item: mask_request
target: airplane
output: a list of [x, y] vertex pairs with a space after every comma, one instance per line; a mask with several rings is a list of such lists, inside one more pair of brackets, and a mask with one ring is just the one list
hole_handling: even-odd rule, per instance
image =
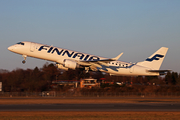
[[25, 42], [19, 42], [16, 44], [9, 47], [8, 48], [9, 51], [22, 55], [22, 57], [25, 59], [21, 62], [25, 64], [27, 56], [28, 57], [32, 57], [36, 58], [50, 61], [55, 62], [57, 67], [60, 69], [66, 70], [71, 69], [75, 70], [77, 68], [85, 70], [88, 72], [89, 70], [94, 71], [99, 71], [103, 72], [108, 73], [111, 75], [122, 76], [157, 76], [167, 74], [165, 73], [171, 70], [159, 70], [160, 67], [163, 61], [168, 50], [168, 48], [166, 47], [162, 47], [144, 61], [135, 63], [131, 63], [120, 61], [117, 60], [122, 56], [123, 53], [120, 53], [117, 57], [113, 58], [106, 58], [93, 55], [75, 51], [70, 50], [56, 47], [43, 44], [41, 44], [33, 42], [23, 41]]

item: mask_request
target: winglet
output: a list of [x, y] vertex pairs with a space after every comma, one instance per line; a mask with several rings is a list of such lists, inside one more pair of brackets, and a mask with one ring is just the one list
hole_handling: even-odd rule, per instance
[[110, 58], [115, 61], [117, 60], [122, 56], [123, 52], [121, 53], [116, 57], [114, 58]]

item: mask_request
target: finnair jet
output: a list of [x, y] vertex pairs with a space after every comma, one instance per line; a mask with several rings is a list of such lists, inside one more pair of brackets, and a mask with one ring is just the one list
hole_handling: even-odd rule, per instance
[[26, 42], [20, 42], [16, 44], [9, 47], [8, 46], [8, 50], [21, 55], [25, 59], [22, 61], [24, 64], [27, 57], [32, 57], [40, 59], [42, 59], [55, 62], [57, 67], [64, 70], [80, 68], [81, 69], [88, 71], [88, 70], [105, 72], [110, 74], [111, 75], [116, 75], [121, 76], [119, 75], [128, 76], [155, 76], [162, 75], [171, 70], [159, 70], [160, 67], [163, 61], [168, 50], [168, 48], [164, 47], [162, 47], [144, 61], [135, 63], [129, 63], [121, 61], [117, 61], [121, 56], [123, 53], [119, 54], [117, 57], [113, 58], [105, 58], [89, 54], [81, 53], [82, 52], [73, 51], [66, 49], [56, 47], [37, 43], [33, 42], [29, 42], [25, 41]]

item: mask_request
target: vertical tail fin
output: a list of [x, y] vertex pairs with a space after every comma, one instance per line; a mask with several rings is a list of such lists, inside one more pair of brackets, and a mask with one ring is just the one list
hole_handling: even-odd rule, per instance
[[162, 47], [158, 50], [148, 58], [144, 61], [142, 62], [138, 62], [137, 65], [138, 65], [150, 68], [154, 70], [159, 70], [160, 67], [163, 61], [168, 50], [168, 48], [164, 47]]

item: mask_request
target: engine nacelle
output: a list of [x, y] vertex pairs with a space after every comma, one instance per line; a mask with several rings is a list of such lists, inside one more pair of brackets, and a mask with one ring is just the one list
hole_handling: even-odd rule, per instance
[[78, 66], [77, 62], [70, 60], [66, 59], [65, 61], [64, 59], [64, 67], [72, 69], [76, 70], [74, 69], [79, 68], [79, 64]]
[[62, 70], [68, 71], [68, 68], [65, 67], [61, 64], [56, 64], [56, 66], [60, 69], [64, 69]]

